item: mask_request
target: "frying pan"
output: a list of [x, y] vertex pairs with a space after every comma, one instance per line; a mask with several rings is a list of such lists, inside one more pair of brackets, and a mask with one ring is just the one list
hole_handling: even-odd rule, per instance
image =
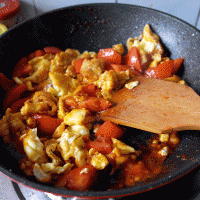
[[[0, 54], [1, 72], [11, 78], [11, 71], [21, 57], [42, 48], [49, 46], [55, 46], [64, 50], [68, 48], [78, 49], [81, 53], [86, 50], [96, 52], [101, 48], [106, 48], [118, 43], [126, 44], [126, 40], [130, 37], [134, 37], [140, 34], [147, 23], [151, 26], [152, 30], [159, 36], [167, 54], [172, 59], [181, 57], [185, 57], [184, 64], [178, 75], [182, 78], [200, 95], [200, 61], [199, 57], [200, 53], [200, 33], [196, 28], [177, 18], [159, 11], [139, 6], [111, 3], [113, 4], [102, 3], [104, 4], [90, 4], [73, 6], [55, 10], [44, 14], [24, 22], [11, 29], [0, 37]], [[55, 188], [51, 185], [39, 183], [33, 178], [25, 177], [20, 170], [18, 162], [22, 157], [20, 153], [17, 153], [12, 145], [6, 145], [0, 139], [0, 171], [9, 178], [19, 183], [35, 189], [67, 197], [72, 196], [92, 198], [98, 198], [119, 197], [143, 192], [163, 185], [170, 182], [187, 173], [199, 165], [200, 158], [199, 154], [200, 148], [200, 137], [198, 131], [185, 131], [179, 133], [181, 142], [179, 146], [174, 153], [166, 161], [167, 170], [154, 179], [150, 179], [143, 183], [139, 183], [132, 187], [119, 190], [99, 191], [72, 191], [60, 188]], [[139, 143], [146, 144], [147, 139], [153, 134], [146, 132], [128, 128], [123, 140], [134, 147]], [[1, 90], [1, 98], [0, 103], [2, 106], [5, 92]], [[180, 159], [184, 156], [186, 159]]]

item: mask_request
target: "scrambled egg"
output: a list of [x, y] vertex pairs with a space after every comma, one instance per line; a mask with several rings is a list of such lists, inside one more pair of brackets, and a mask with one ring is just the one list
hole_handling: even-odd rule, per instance
[[100, 153], [96, 150], [92, 148], [89, 151], [89, 155], [91, 158], [91, 160], [89, 161], [91, 165], [93, 165], [96, 169], [101, 170], [105, 169], [108, 166], [109, 162], [105, 155], [104, 155]]
[[26, 101], [24, 105], [21, 109], [21, 114], [24, 115], [29, 115], [34, 113], [41, 114], [46, 114], [51, 116], [55, 116], [57, 112], [57, 101], [55, 97], [50, 93], [43, 91], [36, 91], [32, 98]]
[[21, 80], [24, 82], [31, 81], [31, 82], [36, 83], [40, 83], [47, 79], [48, 77], [49, 70], [51, 63], [52, 58], [53, 60], [53, 55], [49, 54], [49, 56], [47, 53], [47, 55], [35, 58], [30, 61], [29, 62], [30, 66], [31, 64], [32, 70], [30, 76]]
[[100, 89], [101, 87], [101, 93], [104, 98], [107, 99], [111, 98], [113, 94], [114, 90], [114, 89], [118, 83], [117, 74], [112, 70], [108, 71], [106, 71], [102, 74], [100, 75], [99, 79], [95, 83]]
[[[150, 63], [148, 62], [153, 62], [155, 67], [155, 63], [157, 65], [161, 61], [162, 55], [164, 51], [162, 46], [159, 40], [159, 36], [158, 36], [151, 31], [149, 24], [146, 24], [141, 35], [135, 38], [130, 38], [127, 40], [127, 44], [128, 50], [132, 50], [130, 49], [134, 46], [138, 48], [141, 56], [141, 64], [144, 65]], [[153, 64], [149, 64], [152, 65], [153, 67]]]
[[79, 80], [73, 78], [69, 76], [66, 76], [65, 74], [54, 72], [55, 73], [50, 72], [49, 75], [51, 81], [54, 89], [56, 90], [57, 94], [57, 96], [63, 96], [68, 94], [69, 93], [73, 93], [73, 92], [78, 86], [79, 84], [80, 86]]
[[11, 109], [8, 108], [6, 111], [5, 115], [3, 117], [0, 121], [0, 136], [2, 136], [4, 140], [5, 143], [10, 143], [11, 141], [11, 135], [14, 134], [19, 134], [19, 135], [23, 133], [23, 132], [26, 128], [25, 122], [26, 118], [25, 116], [21, 115], [21, 113], [12, 113]]
[[85, 81], [89, 83], [91, 83], [99, 79], [100, 76], [104, 70], [104, 66], [105, 62], [104, 60], [100, 60], [95, 58], [90, 60], [85, 59], [81, 67], [81, 71], [80, 72], [83, 76]]
[[[28, 175], [34, 175], [38, 181], [46, 183], [52, 182], [54, 177], [61, 175], [65, 172], [72, 169], [76, 166], [80, 167], [89, 164], [93, 165], [97, 170], [104, 170], [109, 164], [110, 160], [114, 159], [117, 166], [121, 165], [128, 160], [137, 158], [137, 153], [133, 147], [127, 145], [118, 139], [112, 138], [112, 152], [106, 156], [93, 148], [89, 149], [86, 148], [86, 143], [91, 141], [90, 131], [96, 132], [95, 127], [100, 126], [92, 124], [96, 119], [93, 113], [85, 108], [80, 108], [78, 103], [90, 97], [90, 91], [88, 94], [83, 90], [83, 87], [91, 84], [96, 86], [96, 97], [109, 100], [115, 92], [127, 82], [132, 76], [129, 70], [118, 72], [105, 69], [105, 61], [98, 58], [97, 53], [85, 51], [81, 54], [78, 50], [70, 49], [64, 51], [54, 55], [50, 54], [34, 58], [28, 62], [32, 69], [27, 77], [13, 77], [17, 84], [21, 84], [26, 83], [31, 93], [30, 98], [25, 101], [19, 112], [13, 114], [9, 107], [0, 122], [0, 134], [6, 143], [11, 143], [13, 137], [17, 137], [23, 146], [26, 157], [21, 163], [21, 169]], [[144, 28], [143, 33], [139, 36], [135, 38], [129, 38], [127, 41], [127, 49], [129, 50], [135, 45], [140, 51], [142, 65], [149, 64], [149, 67], [155, 67], [161, 62], [170, 59], [163, 57], [163, 47], [159, 41], [159, 37], [150, 30], [148, 23]], [[60, 118], [62, 121], [50, 136], [42, 137], [38, 134], [37, 123], [33, 116], [36, 114], [49, 116], [53, 118]], [[74, 61], [85, 58], [81, 67], [80, 73], [76, 73]], [[112, 48], [122, 55], [125, 51], [123, 44], [115, 44]], [[186, 84], [175, 75], [165, 80]], [[125, 86], [130, 89], [138, 85], [138, 82], [131, 82]], [[164, 156], [168, 153], [166, 149], [162, 149], [159, 153]], [[71, 106], [66, 107], [66, 100], [71, 98]], [[166, 139], [163, 135], [161, 140], [165, 141]], [[177, 138], [171, 140], [176, 142]]]
[[31, 129], [26, 132], [22, 137], [21, 135], [21, 141], [22, 139], [23, 143], [24, 150], [29, 159], [30, 160], [39, 164], [47, 162], [47, 158], [46, 154], [44, 150], [44, 146], [37, 135], [37, 128], [33, 129]]
[[84, 138], [89, 138], [89, 131], [85, 126], [81, 126], [77, 125], [75, 127], [73, 126], [69, 128], [65, 129], [65, 130], [62, 135], [58, 140], [59, 144], [58, 145], [58, 149], [60, 152], [62, 156], [62, 157], [65, 161], [69, 161], [70, 158], [74, 158], [75, 159], [75, 163], [79, 166], [82, 166], [86, 164], [88, 151], [84, 148], [85, 144]]

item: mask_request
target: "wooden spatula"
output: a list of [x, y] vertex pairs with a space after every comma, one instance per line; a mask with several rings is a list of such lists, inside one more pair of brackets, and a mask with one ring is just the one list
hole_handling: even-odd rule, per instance
[[114, 104], [113, 108], [103, 111], [100, 115], [101, 119], [114, 122], [115, 123], [151, 132], [160, 134], [161, 133], [169, 133], [173, 131], [188, 130], [200, 130], [200, 97], [193, 89], [188, 86], [183, 85], [172, 82], [138, 76], [130, 81], [139, 81], [139, 85], [132, 89], [128, 89], [125, 87], [120, 90], [113, 96], [111, 100]]

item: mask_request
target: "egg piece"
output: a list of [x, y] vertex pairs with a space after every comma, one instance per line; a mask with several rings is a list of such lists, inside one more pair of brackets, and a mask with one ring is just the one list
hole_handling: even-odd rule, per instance
[[32, 70], [29, 77], [20, 79], [24, 82], [31, 81], [29, 82], [37, 83], [41, 83], [48, 78], [50, 65], [51, 65], [51, 61], [54, 57], [54, 55], [48, 54], [47, 54], [46, 55], [38, 57], [36, 57], [29, 61], [30, 66], [31, 64]]
[[52, 180], [51, 174], [49, 173], [44, 172], [41, 167], [38, 163], [35, 163], [33, 167], [33, 173], [36, 178], [39, 182], [46, 183], [50, 183]]
[[134, 148], [130, 146], [115, 138], [112, 138], [113, 146], [113, 150], [112, 152], [116, 154], [118, 156], [120, 156], [122, 154], [130, 154], [135, 152], [135, 149]]
[[74, 109], [68, 113], [66, 115], [64, 118], [64, 122], [65, 124], [70, 126], [77, 125], [86, 124], [95, 120], [96, 119], [92, 116], [91, 115], [89, 111], [84, 108], [80, 108], [82, 109]]
[[26, 134], [21, 137], [23, 144], [24, 150], [29, 159], [30, 160], [39, 164], [47, 162], [47, 158], [46, 154], [44, 150], [44, 146], [37, 135], [37, 128], [32, 129], [28, 130]]
[[96, 169], [101, 170], [105, 169], [108, 166], [109, 162], [105, 155], [104, 155], [100, 153], [96, 150], [92, 148], [89, 151], [89, 156], [91, 157], [90, 162], [90, 164], [94, 166]]
[[79, 80], [71, 77], [70, 76], [66, 76], [65, 74], [54, 72], [55, 73], [50, 72], [49, 75], [50, 79], [52, 82], [53, 87], [57, 92], [57, 96], [63, 96], [73, 92], [80, 84]]
[[68, 67], [69, 66], [71, 65], [73, 60], [77, 58], [80, 54], [78, 50], [70, 49], [66, 49], [65, 52], [61, 52], [56, 54], [54, 58], [51, 62], [50, 71], [52, 73], [62, 73], [64, 74]]
[[81, 166], [85, 165], [87, 160], [88, 154], [88, 153], [87, 149], [83, 148], [85, 147], [85, 138], [89, 138], [89, 130], [87, 130], [87, 128], [83, 126], [77, 126], [77, 125], [74, 127], [69, 127], [66, 129], [58, 140], [59, 143], [58, 148], [61, 154], [63, 159], [66, 161], [70, 161], [70, 158], [74, 157], [76, 165]]
[[80, 72], [83, 76], [85, 81], [89, 83], [91, 83], [99, 79], [100, 76], [104, 70], [104, 66], [105, 62], [104, 60], [97, 59], [95, 58], [90, 60], [86, 59], [84, 60], [82, 65], [81, 68]]
[[28, 115], [36, 113], [39, 114], [43, 114], [53, 116], [55, 116], [57, 112], [57, 101], [55, 97], [55, 96], [50, 93], [43, 91], [37, 91], [32, 98], [26, 101], [20, 111], [22, 115]]
[[96, 84], [98, 88], [101, 88], [101, 95], [106, 99], [108, 99], [112, 97], [113, 93], [115, 88], [118, 87], [118, 81], [116, 73], [112, 70], [108, 70], [110, 71], [105, 71], [105, 72], [101, 74], [98, 80], [98, 81], [95, 82], [95, 86]]

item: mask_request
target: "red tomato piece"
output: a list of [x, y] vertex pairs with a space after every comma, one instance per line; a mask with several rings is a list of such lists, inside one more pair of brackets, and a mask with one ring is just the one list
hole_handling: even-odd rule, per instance
[[54, 55], [58, 53], [63, 52], [62, 50], [56, 47], [46, 47], [43, 49], [46, 54], [53, 54]]
[[89, 96], [90, 97], [96, 97], [97, 93], [97, 86], [93, 84], [89, 84], [89, 85], [82, 86], [82, 87], [79, 91], [75, 92], [75, 95], [85, 95], [85, 94]]
[[29, 54], [27, 58], [28, 58], [28, 61], [36, 57], [44, 56], [45, 54], [46, 53], [42, 50], [36, 50], [36, 51], [30, 54]]
[[14, 83], [13, 81], [9, 79], [2, 73], [0, 73], [0, 85], [2, 88], [3, 89], [7, 91], [7, 90], [11, 89], [11, 88]]
[[81, 108], [85, 108], [90, 111], [93, 112], [99, 112], [107, 109], [112, 106], [112, 103], [109, 101], [102, 98], [94, 97], [89, 97], [87, 100], [80, 102], [79, 107]]
[[95, 134], [97, 136], [106, 136], [112, 138], [116, 138], [118, 139], [122, 137], [123, 133], [123, 131], [120, 126], [108, 121], [105, 122], [100, 126]]
[[19, 61], [14, 68], [12, 76], [15, 77], [24, 77], [28, 76], [32, 69], [31, 65], [28, 64], [28, 58], [26, 57], [22, 57]]
[[21, 108], [27, 100], [31, 98], [32, 97], [25, 97], [27, 98], [20, 99], [13, 103], [10, 107], [10, 109], [12, 110], [12, 114], [13, 113], [19, 112]]
[[172, 70], [171, 74], [173, 74], [177, 73], [177, 72], [181, 66], [184, 60], [184, 56], [183, 58], [179, 58], [174, 60], [173, 70]]
[[82, 64], [84, 63], [82, 62], [86, 59], [84, 58], [80, 58], [82, 59], [77, 59], [74, 61], [74, 65], [76, 73], [80, 73]]
[[66, 98], [64, 102], [66, 107], [66, 108], [71, 109], [79, 108], [77, 107], [79, 106], [78, 103], [74, 97], [69, 97], [67, 98]]
[[130, 70], [130, 74], [137, 76], [141, 76], [142, 74], [134, 68], [134, 66], [123, 65], [111, 64], [110, 63], [109, 68], [108, 66], [106, 70], [113, 70], [117, 73], [121, 72], [122, 71]]
[[15, 101], [19, 100], [21, 95], [25, 92], [28, 91], [28, 88], [26, 84], [21, 84], [23, 85], [18, 85], [11, 89], [7, 92], [4, 99], [3, 108], [5, 109], [11, 106]]
[[126, 65], [122, 65], [112, 64], [110, 65], [112, 69], [113, 70], [117, 73], [120, 73], [121, 71], [125, 71], [129, 69], [130, 69], [130, 67]]
[[98, 151], [98, 152], [103, 154], [106, 155], [111, 153], [113, 149], [112, 146], [112, 142], [110, 138], [105, 136], [103, 137], [97, 137], [97, 139], [93, 141], [90, 141], [85, 144], [85, 146], [88, 150], [92, 148], [93, 148]]
[[96, 179], [97, 175], [97, 170], [91, 165], [84, 165], [86, 166], [79, 167], [69, 171], [65, 173], [64, 174], [55, 184], [55, 187], [66, 187], [71, 190], [82, 191], [89, 190], [90, 188], [93, 184]]
[[172, 60], [168, 60], [170, 61], [165, 61], [165, 62], [160, 64], [155, 67], [147, 69], [145, 73], [145, 76], [152, 78], [161, 79], [168, 78], [171, 74], [173, 69], [174, 63], [174, 61]]
[[111, 68], [111, 63], [107, 62], [105, 62], [104, 69], [108, 71], [111, 70], [113, 70], [112, 66]]
[[61, 124], [63, 120], [58, 118], [54, 118], [47, 115], [39, 115], [37, 114], [32, 117], [36, 120], [36, 122], [38, 130], [41, 134], [49, 135], [51, 136], [55, 131], [57, 127]]
[[105, 49], [100, 49], [98, 53], [97, 58], [100, 59], [105, 60], [107, 62], [115, 64], [121, 64], [122, 60], [122, 57], [120, 53], [119, 53], [115, 50], [111, 48], [107, 48]]
[[140, 72], [141, 73], [143, 73], [144, 69], [143, 70], [140, 62], [140, 55], [139, 51], [137, 47], [132, 47], [131, 49], [126, 56], [125, 55], [124, 61], [126, 65], [133, 66], [135, 69], [136, 70]]
[[93, 84], [90, 84], [86, 86], [83, 86], [83, 92], [89, 96], [91, 97], [95, 97], [97, 92], [97, 86]]

